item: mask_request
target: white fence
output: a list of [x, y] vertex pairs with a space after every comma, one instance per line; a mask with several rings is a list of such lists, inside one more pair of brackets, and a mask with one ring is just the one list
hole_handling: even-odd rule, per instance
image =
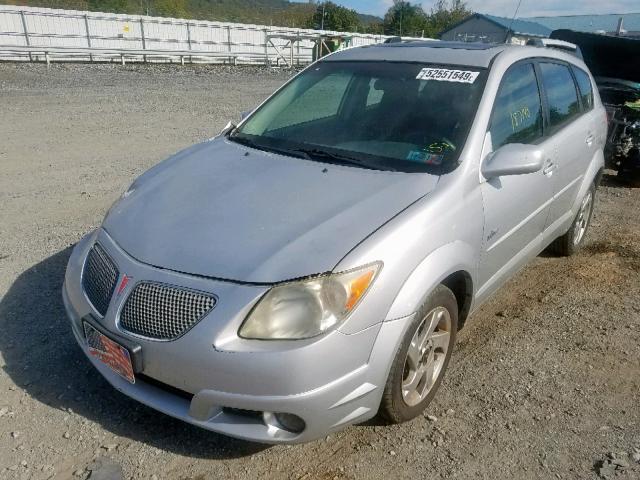
[[[320, 33], [329, 34], [338, 33], [291, 28], [153, 17], [0, 5], [0, 59], [17, 60], [49, 60], [55, 57], [62, 60], [117, 60], [124, 63], [125, 59], [133, 61], [183, 61], [253, 63], [287, 65], [310, 63]], [[388, 37], [354, 33], [348, 35], [352, 38], [351, 45], [356, 46], [379, 43]]]

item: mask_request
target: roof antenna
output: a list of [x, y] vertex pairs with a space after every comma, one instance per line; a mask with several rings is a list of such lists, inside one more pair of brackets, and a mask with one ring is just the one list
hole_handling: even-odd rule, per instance
[[505, 43], [507, 43], [511, 30], [512, 32], [512, 27], [514, 20], [515, 20], [520, 8], [522, 1], [523, 0], [519, 0], [518, 3], [517, 7], [512, 18], [507, 31], [504, 44]]

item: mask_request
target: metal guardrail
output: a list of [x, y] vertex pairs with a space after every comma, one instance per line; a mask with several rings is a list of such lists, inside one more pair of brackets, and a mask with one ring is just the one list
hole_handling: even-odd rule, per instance
[[232, 58], [235, 64], [239, 59], [256, 60], [263, 60], [265, 55], [251, 52], [234, 52], [230, 54], [226, 52], [218, 52], [187, 50], [125, 49], [92, 48], [72, 47], [33, 46], [0, 45], [0, 52], [8, 54], [26, 54], [36, 60], [41, 56], [48, 66], [57, 57], [67, 58], [78, 57], [88, 57], [119, 58], [122, 65], [126, 64], [126, 59], [146, 61], [146, 57], [155, 57], [169, 59], [178, 58], [183, 66], [186, 61], [192, 64], [194, 59], [221, 59], [225, 60]]
[[[119, 59], [123, 65], [127, 60], [136, 61], [154, 59], [178, 59], [181, 63], [197, 61], [240, 63], [284, 64], [290, 66], [311, 63], [317, 40], [321, 33], [332, 34], [336, 32], [317, 32], [301, 29], [196, 21], [176, 19], [95, 13], [6, 7], [0, 7], [0, 58], [20, 58], [38, 61], [43, 60], [48, 64], [55, 59], [62, 60], [70, 59], [95, 61]], [[350, 34], [360, 45], [381, 42], [385, 37], [378, 35]]]

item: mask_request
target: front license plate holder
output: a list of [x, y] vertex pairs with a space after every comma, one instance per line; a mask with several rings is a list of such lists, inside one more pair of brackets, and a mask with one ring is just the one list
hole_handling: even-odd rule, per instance
[[139, 360], [140, 347], [136, 345], [133, 349], [129, 345], [125, 346], [122, 342], [115, 340], [88, 321], [83, 321], [83, 328], [89, 354], [101, 362], [130, 383], [135, 385], [135, 376], [137, 360]]

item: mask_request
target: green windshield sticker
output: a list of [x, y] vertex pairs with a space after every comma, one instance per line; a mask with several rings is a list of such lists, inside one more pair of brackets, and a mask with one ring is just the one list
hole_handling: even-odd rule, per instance
[[439, 154], [443, 154], [456, 149], [452, 144], [445, 142], [434, 142], [428, 146], [426, 150], [430, 153]]

